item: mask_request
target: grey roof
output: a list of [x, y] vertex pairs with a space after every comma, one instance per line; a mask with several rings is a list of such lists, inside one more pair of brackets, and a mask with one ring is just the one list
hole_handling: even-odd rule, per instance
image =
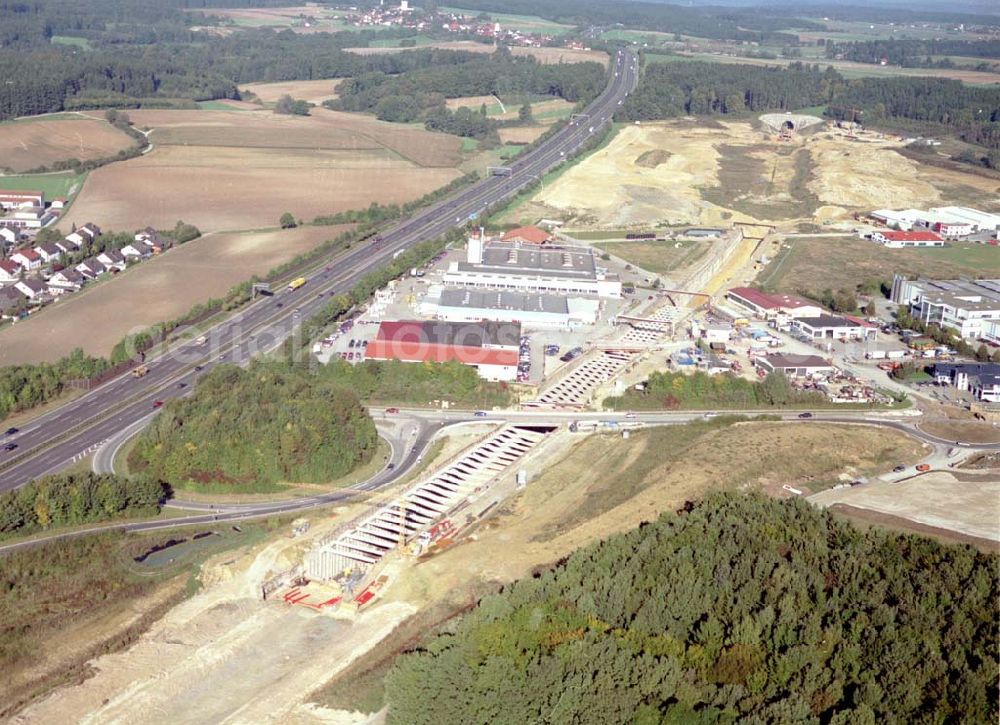
[[566, 298], [553, 295], [527, 294], [508, 291], [483, 291], [460, 289], [444, 289], [441, 294], [439, 304], [443, 307], [501, 310], [514, 310], [526, 312], [542, 312], [556, 314], [568, 314], [568, 304]]
[[833, 366], [828, 361], [818, 356], [812, 355], [790, 354], [772, 354], [766, 356], [765, 359], [773, 368], [782, 368], [821, 367], [828, 368]]
[[376, 339], [402, 343], [419, 342], [428, 344], [447, 345], [458, 345], [472, 347], [497, 346], [518, 346], [520, 338], [520, 324], [508, 322], [468, 322], [458, 323], [438, 321], [385, 321], [380, 324]]
[[[929, 302], [939, 304], [947, 304], [966, 309], [975, 310], [987, 310], [996, 309], [1000, 302], [1000, 279], [958, 280], [932, 280], [920, 279], [914, 283]], [[962, 298], [982, 297], [982, 301], [976, 301]]]
[[853, 322], [845, 318], [831, 315], [823, 314], [817, 317], [806, 317], [798, 318], [795, 322], [799, 324], [805, 324], [812, 328], [831, 327], [835, 328], [848, 327], [862, 327], [860, 323]]
[[13, 286], [0, 288], [0, 308], [5, 310], [15, 306], [26, 299], [23, 293], [22, 293]]
[[977, 377], [981, 386], [986, 387], [993, 387], [1000, 386], [1000, 374], [992, 374], [982, 373], [974, 377]]
[[596, 280], [596, 266], [594, 253], [590, 249], [574, 247], [554, 247], [542, 248], [500, 243], [494, 243], [486, 246], [483, 251], [483, 261], [480, 265], [459, 261], [458, 266], [459, 271], [518, 276], [546, 276], [590, 280]]
[[933, 367], [935, 376], [951, 376], [956, 373], [962, 373], [970, 375], [1000, 375], [1000, 363], [935, 363]]

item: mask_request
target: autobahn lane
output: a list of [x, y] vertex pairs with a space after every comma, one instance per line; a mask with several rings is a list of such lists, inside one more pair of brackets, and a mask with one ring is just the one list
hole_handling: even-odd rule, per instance
[[622, 52], [613, 58], [613, 69], [606, 90], [584, 110], [584, 119], [567, 125], [512, 164], [510, 176], [489, 177], [400, 222], [384, 234], [377, 249], [361, 244], [331, 260], [336, 269], [318, 269], [307, 276], [306, 290], [257, 301], [208, 330], [205, 346], [189, 341], [171, 346], [167, 351], [146, 363], [151, 372], [139, 380], [127, 375], [114, 379], [74, 401], [33, 420], [11, 440], [19, 445], [17, 451], [0, 454], [0, 491], [8, 490], [59, 468], [78, 454], [108, 438], [115, 431], [148, 415], [154, 402], [183, 394], [187, 388], [175, 388], [178, 383], [190, 384], [201, 371], [223, 362], [242, 362], [269, 345], [276, 345], [294, 333], [303, 318], [321, 309], [327, 295], [346, 292], [369, 271], [390, 260], [397, 251], [461, 225], [486, 208], [509, 197], [563, 161], [609, 123], [618, 104], [636, 85], [635, 56]]

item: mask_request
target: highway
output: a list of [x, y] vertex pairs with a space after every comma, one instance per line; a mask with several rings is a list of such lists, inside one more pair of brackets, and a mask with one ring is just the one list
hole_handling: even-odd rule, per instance
[[[392, 469], [385, 468], [370, 478], [355, 485], [316, 496], [260, 503], [213, 504], [178, 501], [168, 502], [167, 507], [194, 513], [155, 521], [121, 522], [106, 524], [0, 546], [0, 554], [34, 546], [42, 542], [76, 537], [100, 531], [138, 532], [192, 525], [209, 525], [220, 522], [235, 522], [275, 515], [306, 511], [370, 493], [404, 478], [420, 461], [429, 444], [439, 432], [470, 423], [502, 423], [520, 425], [567, 425], [572, 421], [613, 422], [618, 425], [652, 426], [682, 424], [723, 415], [732, 415], [735, 411], [667, 411], [624, 413], [565, 411], [499, 411], [478, 415], [470, 411], [415, 409], [401, 409], [398, 414], [387, 415], [377, 410], [370, 411], [383, 429], [388, 422], [393, 422], [402, 430], [398, 436], [388, 436], [382, 431], [392, 447]], [[758, 410], [742, 411], [738, 414], [775, 416], [784, 421], [872, 425], [891, 428], [938, 447], [951, 447], [972, 450], [1000, 450], [1000, 444], [956, 444], [921, 431], [911, 422], [890, 411], [817, 411], [808, 413], [809, 419], [802, 419], [802, 411], [784, 412]], [[112, 471], [114, 452], [144, 423], [144, 419], [124, 429], [99, 452], [95, 468], [103, 473]], [[901, 481], [916, 474], [911, 465], [899, 475]]]
[[451, 228], [462, 226], [488, 207], [509, 198], [551, 170], [593, 138], [609, 123], [619, 103], [636, 86], [636, 61], [633, 55], [624, 51], [614, 57], [607, 87], [584, 111], [585, 116], [565, 126], [547, 140], [510, 164], [510, 176], [491, 176], [406, 219], [383, 233], [378, 246], [359, 244], [308, 275], [306, 286], [296, 291], [283, 291], [272, 297], [262, 297], [206, 332], [207, 341], [200, 345], [195, 341], [180, 342], [146, 363], [150, 372], [139, 380], [127, 375], [113, 379], [79, 398], [37, 418], [3, 442], [16, 444], [14, 451], [0, 451], [0, 491], [14, 489], [35, 478], [57, 471], [79, 454], [112, 439], [118, 432], [135, 425], [154, 411], [154, 403], [186, 394], [198, 375], [221, 363], [244, 363], [258, 353], [272, 350], [298, 331], [302, 320], [319, 311], [330, 295], [348, 292], [366, 273], [391, 260], [395, 253], [422, 241], [439, 237]]

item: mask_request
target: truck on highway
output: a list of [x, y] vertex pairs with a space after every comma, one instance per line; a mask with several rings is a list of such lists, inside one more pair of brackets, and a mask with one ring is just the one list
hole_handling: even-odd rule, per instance
[[200, 346], [206, 344], [207, 340], [207, 336], [203, 335], [196, 339], [195, 343]]
[[132, 370], [132, 376], [137, 379], [143, 377], [149, 373], [149, 368], [145, 365], [140, 365]]
[[306, 284], [306, 278], [300, 277], [291, 281], [288, 285], [288, 290], [292, 291], [296, 290]]

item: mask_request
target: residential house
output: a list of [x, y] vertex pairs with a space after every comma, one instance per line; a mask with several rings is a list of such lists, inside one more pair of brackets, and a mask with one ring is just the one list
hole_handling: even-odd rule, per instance
[[72, 240], [66, 239], [55, 241], [55, 245], [61, 249], [66, 254], [72, 254], [80, 250], [80, 245]]
[[975, 399], [979, 401], [995, 403], [1000, 402], [1000, 374], [996, 373], [981, 373], [971, 377], [970, 382], [970, 389]]
[[16, 313], [23, 309], [26, 299], [24, 295], [13, 286], [0, 288], [0, 314], [4, 317], [14, 317]]
[[64, 253], [60, 247], [52, 243], [45, 243], [34, 246], [34, 249], [40, 256], [44, 264], [50, 264], [59, 260], [60, 256]]
[[152, 247], [144, 241], [134, 241], [122, 247], [120, 251], [123, 256], [127, 258], [133, 258], [144, 259], [152, 255]]
[[74, 268], [86, 278], [93, 279], [106, 272], [108, 268], [95, 257], [90, 257], [79, 264]]
[[40, 255], [32, 249], [28, 248], [24, 248], [16, 251], [10, 256], [10, 260], [18, 264], [25, 270], [29, 271], [39, 269], [42, 264], [42, 259]]
[[0, 260], [0, 283], [7, 283], [16, 282], [20, 277], [22, 270], [18, 264], [8, 259]]
[[170, 246], [170, 241], [160, 235], [157, 231], [150, 227], [148, 227], [137, 232], [134, 237], [135, 241], [146, 243], [151, 249], [153, 254], [157, 254], [161, 253]]
[[949, 384], [960, 390], [971, 392], [975, 399], [986, 402], [1000, 402], [1000, 364], [994, 363], [938, 363], [933, 366], [933, 377], [938, 384]]
[[86, 281], [82, 273], [74, 269], [64, 269], [54, 274], [48, 281], [48, 287], [50, 292], [55, 295], [59, 295], [68, 292], [75, 292], [82, 288]]
[[46, 292], [47, 288], [45, 283], [37, 279], [29, 278], [17, 282], [14, 287], [22, 293], [30, 300], [35, 300], [41, 296]]
[[81, 247], [88, 246], [101, 234], [101, 230], [97, 226], [92, 223], [87, 223], [78, 228], [65, 238], [76, 243]]
[[50, 203], [50, 208], [58, 210], [64, 209], [67, 203], [67, 199], [64, 197], [55, 197]]
[[8, 226], [0, 226], [0, 243], [4, 246], [11, 246], [17, 243], [20, 238], [20, 232], [15, 228]]
[[124, 256], [119, 250], [106, 250], [100, 254], [95, 258], [111, 271], [116, 269], [120, 271], [126, 269], [126, 261]]

